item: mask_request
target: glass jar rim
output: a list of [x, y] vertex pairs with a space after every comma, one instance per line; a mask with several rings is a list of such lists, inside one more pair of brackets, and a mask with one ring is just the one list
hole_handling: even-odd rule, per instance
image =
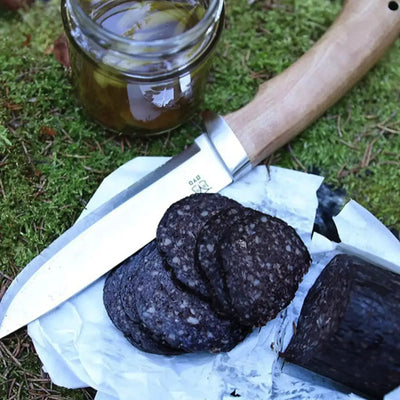
[[133, 51], [136, 57], [144, 57], [142, 58], [153, 57], [159, 54], [167, 54], [174, 53], [192, 45], [202, 35], [206, 35], [208, 30], [212, 28], [213, 23], [219, 19], [223, 11], [223, 0], [211, 0], [204, 16], [198, 23], [188, 30], [172, 37], [147, 41], [131, 39], [117, 34], [103, 27], [91, 18], [82, 8], [77, 1], [69, 0], [65, 0], [66, 5], [72, 11], [71, 18], [75, 19], [81, 30], [92, 39], [100, 43], [104, 47], [119, 51], [123, 53], [132, 54]]

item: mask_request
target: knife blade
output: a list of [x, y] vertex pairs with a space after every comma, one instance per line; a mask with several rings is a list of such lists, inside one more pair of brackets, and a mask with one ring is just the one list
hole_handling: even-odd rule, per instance
[[[164, 212], [171, 203], [193, 192], [217, 192], [293, 138], [338, 100], [374, 65], [400, 34], [400, 11], [390, 8], [386, 0], [348, 0], [336, 21], [321, 39], [303, 56], [294, 64], [282, 73], [261, 85], [256, 97], [243, 108], [223, 118], [206, 114], [207, 133], [200, 136], [191, 147], [149, 175], [116, 196], [69, 229], [25, 267], [9, 287], [0, 304], [0, 339], [49, 311], [80, 291], [154, 238], [157, 225]], [[154, 197], [159, 199], [157, 210], [152, 207]]]
[[[220, 129], [215, 128], [211, 135], [204, 134], [197, 138], [192, 146], [131, 186], [116, 195], [112, 199], [89, 214], [64, 233], [27, 265], [12, 283], [2, 299], [0, 313], [0, 338], [25, 325], [71, 297], [152, 240], [155, 236], [157, 224], [168, 206], [179, 199], [192, 193], [217, 192], [233, 181], [233, 175], [237, 176], [244, 172], [249, 164], [247, 156], [236, 137], [226, 129]], [[229, 149], [225, 163], [218, 152], [221, 142], [225, 145], [219, 150], [223, 154]], [[26, 298], [35, 304], [34, 308], [27, 307]], [[72, 284], [71, 277], [79, 277]], [[96, 268], [84, 268], [91, 264]], [[95, 249], [93, 249], [93, 238], [95, 238]], [[157, 208], [153, 207], [156, 198]], [[218, 123], [218, 116], [214, 122]]]

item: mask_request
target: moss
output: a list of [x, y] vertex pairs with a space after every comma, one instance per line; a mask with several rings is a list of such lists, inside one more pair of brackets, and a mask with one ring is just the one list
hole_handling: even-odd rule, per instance
[[[330, 183], [336, 186], [343, 186], [351, 197], [367, 208], [385, 223], [389, 227], [399, 231], [400, 223], [400, 197], [396, 195], [400, 188], [400, 172], [399, 144], [400, 118], [397, 105], [400, 97], [400, 92], [398, 84], [399, 76], [400, 47], [398, 41], [393, 48], [365, 79], [317, 122], [305, 132], [301, 138], [293, 143], [292, 150], [308, 171], [316, 166]], [[295, 160], [286, 153], [286, 165], [295, 166]]]
[[[400, 95], [399, 83], [400, 65], [400, 44], [398, 40], [393, 47], [372, 71], [336, 105], [288, 146], [275, 154], [274, 162], [282, 166], [308, 171], [318, 170], [331, 185], [345, 188], [349, 196], [363, 205], [394, 230], [400, 230], [400, 196], [392, 195], [400, 192], [399, 134], [400, 118], [397, 112]], [[260, 82], [281, 72], [312, 46], [335, 19], [341, 8], [341, 1], [306, 0], [301, 2], [289, 1], [259, 1], [251, 5], [233, 0], [227, 2], [227, 22], [219, 50], [219, 57], [214, 61], [213, 81], [206, 98], [208, 107], [223, 113], [234, 110], [251, 100]], [[372, 160], [363, 159], [372, 143]]]
[[[0, 142], [0, 271], [12, 277], [34, 256], [73, 223], [103, 178], [126, 161], [140, 155], [174, 155], [189, 145], [200, 132], [199, 120], [195, 119], [170, 134], [146, 140], [140, 140], [112, 134], [92, 122], [81, 108], [74, 95], [68, 73], [54, 58], [50, 48], [62, 32], [58, 0], [52, 0], [45, 5], [38, 1], [32, 9], [15, 13], [0, 10]], [[349, 195], [367, 208], [391, 228], [400, 230], [400, 157], [400, 117], [397, 112], [400, 96], [400, 45], [398, 41], [384, 58], [359, 85], [295, 140], [274, 155], [273, 162], [285, 167], [308, 171], [319, 171], [332, 186], [343, 186]], [[226, 0], [226, 24], [212, 67], [212, 71], [203, 107], [225, 114], [238, 108], [250, 101], [261, 82], [281, 72], [312, 46], [337, 16], [342, 4], [340, 0], [258, 0], [251, 4], [244, 0]], [[75, 394], [63, 393], [66, 399]]]

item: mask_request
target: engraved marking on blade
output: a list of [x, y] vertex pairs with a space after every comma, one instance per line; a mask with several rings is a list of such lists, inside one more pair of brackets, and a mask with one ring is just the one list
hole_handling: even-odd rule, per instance
[[206, 193], [208, 192], [213, 188], [207, 183], [208, 182], [199, 175], [196, 175], [195, 177], [190, 180], [188, 182], [191, 187], [192, 191], [195, 193]]

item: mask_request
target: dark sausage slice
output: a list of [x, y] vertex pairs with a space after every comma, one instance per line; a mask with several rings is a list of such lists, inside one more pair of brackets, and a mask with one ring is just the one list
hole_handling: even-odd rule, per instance
[[121, 299], [121, 287], [126, 278], [126, 273], [129, 268], [129, 262], [134, 257], [131, 257], [109, 273], [106, 279], [103, 291], [103, 301], [107, 312], [114, 325], [126, 335], [129, 334], [131, 327], [131, 322], [123, 307]]
[[306, 247], [294, 229], [280, 219], [257, 212], [244, 218], [229, 229], [220, 246], [220, 257], [231, 302], [240, 323], [250, 326], [262, 326], [272, 319], [284, 308], [288, 305], [293, 298], [300, 282], [312, 261]]
[[137, 274], [136, 293], [136, 307], [139, 317], [146, 328], [162, 339], [172, 347], [188, 352], [204, 351], [215, 352], [228, 351], [243, 339], [248, 330], [242, 328], [231, 321], [218, 317], [207, 302], [189, 292], [183, 291], [175, 285], [168, 271], [164, 268], [162, 258], [156, 248], [147, 258]]
[[232, 306], [228, 290], [226, 286], [224, 273], [218, 256], [221, 242], [231, 227], [240, 222], [243, 217], [257, 212], [252, 209], [240, 205], [222, 210], [218, 213], [212, 216], [203, 227], [199, 233], [196, 244], [195, 259], [196, 264], [208, 283], [210, 289], [210, 297], [212, 303], [218, 311], [224, 315], [232, 316]]
[[143, 351], [158, 354], [168, 355], [181, 354], [182, 352], [162, 342], [161, 338], [157, 338], [140, 323], [136, 311], [128, 307], [129, 313], [128, 313], [123, 301], [124, 294], [128, 291], [134, 291], [134, 276], [141, 262], [142, 257], [141, 252], [128, 258], [109, 274], [106, 280], [103, 291], [103, 301], [107, 312], [111, 320], [114, 324], [135, 347]]
[[190, 289], [196, 294], [206, 298], [210, 297], [209, 289], [206, 283], [196, 267], [195, 262], [195, 249], [197, 236], [203, 226], [207, 221], [211, 217], [222, 209], [234, 206], [240, 204], [235, 201], [217, 194], [207, 194], [203, 193], [189, 196], [173, 204], [166, 212], [160, 222], [157, 231], [157, 242], [159, 250], [165, 259], [167, 264], [171, 269], [174, 277], [186, 287]]

